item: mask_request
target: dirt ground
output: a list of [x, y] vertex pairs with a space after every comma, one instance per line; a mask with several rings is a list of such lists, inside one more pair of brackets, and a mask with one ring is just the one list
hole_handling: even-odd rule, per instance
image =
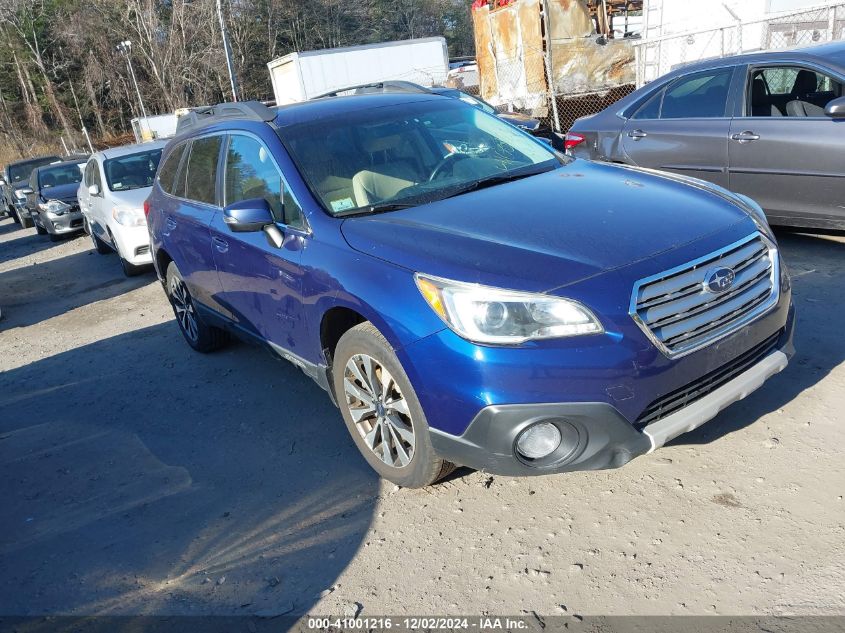
[[792, 273], [798, 311], [797, 354], [786, 371], [705, 426], [618, 470], [515, 480], [462, 470], [446, 482], [426, 490], [399, 489], [378, 480], [359, 456], [338, 414], [322, 391], [296, 369], [246, 344], [206, 356], [192, 352], [181, 338], [161, 288], [152, 274], [126, 280], [115, 256], [99, 256], [83, 236], [56, 244], [0, 219], [0, 614], [364, 614], [482, 614], [845, 614], [845, 335], [845, 239], [781, 234], [782, 251]]

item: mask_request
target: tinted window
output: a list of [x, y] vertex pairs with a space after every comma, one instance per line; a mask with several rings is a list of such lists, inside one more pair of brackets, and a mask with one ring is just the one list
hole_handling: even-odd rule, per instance
[[223, 137], [218, 135], [194, 140], [192, 146], [186, 170], [185, 191], [185, 198], [209, 204], [216, 204], [216, 187], [217, 167], [220, 149]]
[[225, 205], [244, 200], [255, 198], [264, 198], [270, 206], [276, 221], [295, 226], [302, 224], [301, 209], [285, 185], [283, 178], [264, 145], [252, 137], [233, 135], [230, 140], [226, 160], [225, 187]]
[[161, 156], [162, 150], [156, 149], [109, 159], [104, 162], [104, 169], [109, 188], [113, 191], [122, 191], [148, 187], [152, 186]]
[[37, 167], [61, 160], [58, 156], [50, 156], [10, 165], [8, 168], [10, 183], [13, 184], [26, 181], [29, 177], [34, 169]]
[[661, 90], [646, 101], [644, 105], [640, 108], [632, 118], [637, 119], [660, 119], [660, 111], [663, 97], [665, 90]]
[[662, 104], [660, 119], [683, 118], [712, 118], [725, 116], [726, 105], [733, 69], [721, 69], [697, 74], [681, 79], [667, 88]]
[[64, 163], [53, 167], [43, 168], [39, 169], [38, 184], [41, 189], [47, 189], [52, 187], [79, 183], [82, 179], [82, 172], [83, 164], [79, 163]]
[[180, 164], [181, 159], [184, 153], [186, 147], [186, 143], [181, 143], [170, 152], [159, 170], [158, 175], [159, 184], [164, 191], [168, 193], [173, 193], [174, 184]]

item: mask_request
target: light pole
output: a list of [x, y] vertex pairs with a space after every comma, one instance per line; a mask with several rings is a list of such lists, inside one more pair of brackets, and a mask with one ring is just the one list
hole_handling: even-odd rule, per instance
[[134, 72], [130, 56], [132, 43], [128, 40], [123, 40], [116, 46], [117, 50], [125, 55], [130, 73], [136, 92], [139, 101], [141, 112], [145, 122], [146, 123], [147, 116], [141, 95]]
[[229, 43], [222, 7], [222, 0], [217, 0], [216, 4], [219, 19], [222, 38], [227, 65], [233, 97], [234, 102], [238, 102], [237, 84], [233, 64], [231, 47]]

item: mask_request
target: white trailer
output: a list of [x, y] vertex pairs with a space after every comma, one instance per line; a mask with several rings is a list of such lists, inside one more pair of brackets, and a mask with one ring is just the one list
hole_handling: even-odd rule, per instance
[[389, 80], [404, 80], [427, 86], [439, 85], [445, 83], [448, 72], [448, 53], [445, 37], [433, 37], [350, 47], [291, 53], [267, 63], [277, 104], [281, 105], [307, 100], [316, 96], [347, 87]]
[[140, 143], [158, 139], [169, 138], [174, 136], [176, 132], [177, 114], [163, 114], [161, 115], [153, 115], [145, 117], [137, 117], [132, 119], [131, 123], [136, 142]]

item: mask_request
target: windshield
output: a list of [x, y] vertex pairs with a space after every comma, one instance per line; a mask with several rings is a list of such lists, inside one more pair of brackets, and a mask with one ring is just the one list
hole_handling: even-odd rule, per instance
[[104, 169], [108, 186], [111, 191], [122, 191], [148, 187], [152, 186], [158, 165], [161, 157], [162, 148], [156, 149], [106, 160], [104, 164]]
[[33, 170], [37, 167], [55, 162], [61, 159], [56, 156], [50, 156], [11, 165], [9, 167], [9, 175], [11, 184], [26, 183]]
[[47, 189], [52, 187], [78, 183], [82, 181], [82, 171], [84, 168], [84, 163], [63, 163], [53, 167], [43, 168], [38, 171], [39, 187], [42, 189]]
[[428, 100], [368, 109], [284, 128], [281, 135], [303, 176], [325, 208], [333, 214], [344, 214], [391, 204], [416, 205], [448, 197], [470, 189], [473, 185], [486, 180], [503, 180], [559, 167], [561, 162], [554, 153], [516, 128], [476, 108], [452, 99]]

